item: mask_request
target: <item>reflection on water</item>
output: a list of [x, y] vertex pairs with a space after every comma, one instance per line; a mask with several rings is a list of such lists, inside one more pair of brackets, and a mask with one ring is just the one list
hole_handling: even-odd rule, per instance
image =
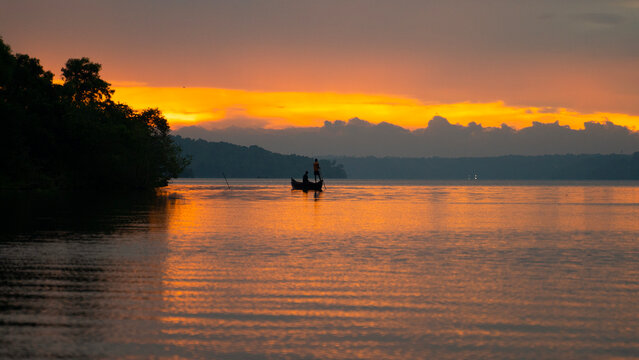
[[117, 231], [133, 231], [140, 227], [144, 228], [157, 227], [166, 227], [167, 221], [167, 208], [180, 194], [161, 192], [159, 193], [133, 193], [119, 196], [98, 193], [77, 195], [62, 193], [58, 194], [2, 195], [0, 199], [4, 208], [9, 209], [8, 214], [3, 215], [2, 222], [4, 231], [2, 235], [5, 239], [20, 234], [29, 234], [60, 231], [65, 232], [102, 234]]
[[222, 180], [191, 180], [175, 182], [156, 197], [45, 202], [25, 201], [16, 204], [12, 229], [2, 236], [0, 250], [0, 357], [186, 357], [237, 359], [286, 358], [401, 359], [442, 358], [622, 358], [639, 357], [639, 188], [636, 183], [468, 183], [331, 181], [328, 191], [322, 193], [291, 191], [285, 181], [231, 181], [231, 191]]

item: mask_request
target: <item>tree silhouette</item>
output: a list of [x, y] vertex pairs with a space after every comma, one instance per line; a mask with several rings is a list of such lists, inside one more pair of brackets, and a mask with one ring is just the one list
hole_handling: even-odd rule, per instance
[[158, 109], [134, 110], [125, 104], [112, 102], [110, 84], [99, 77], [101, 65], [91, 62], [88, 58], [70, 59], [62, 70], [65, 82], [62, 86], [53, 84], [53, 73], [44, 70], [37, 59], [22, 54], [12, 55], [10, 47], [0, 39], [0, 118], [6, 141], [0, 142], [0, 189], [97, 189], [101, 190], [146, 189], [166, 185], [169, 179], [178, 175], [189, 162], [170, 136], [170, 128], [166, 120]]
[[63, 77], [65, 81], [64, 87], [67, 93], [74, 102], [89, 103], [103, 103], [111, 101], [111, 96], [114, 91], [110, 89], [110, 84], [99, 77], [99, 73], [101, 69], [101, 65], [96, 63], [92, 63], [88, 58], [84, 57], [80, 59], [69, 59], [66, 63], [65, 67], [61, 69]]

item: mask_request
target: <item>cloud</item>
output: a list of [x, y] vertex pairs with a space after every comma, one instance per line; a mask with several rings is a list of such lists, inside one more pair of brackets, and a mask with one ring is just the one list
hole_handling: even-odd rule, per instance
[[197, 126], [185, 127], [178, 130], [176, 134], [186, 137], [203, 139], [211, 141], [224, 141], [246, 146], [257, 145], [275, 152], [314, 156], [325, 155], [427, 157], [433, 156], [452, 157], [495, 156], [512, 154], [523, 155], [602, 153], [631, 153], [639, 151], [639, 133], [607, 121], [603, 123], [591, 122], [584, 123], [584, 129], [573, 129], [558, 122], [550, 123], [533, 122], [531, 126], [517, 130], [503, 123], [500, 127], [485, 127], [473, 121], [467, 125], [451, 124], [445, 117], [435, 116], [428, 123], [428, 127], [411, 130], [384, 122], [376, 124], [357, 118], [346, 121], [326, 121], [322, 127], [293, 127], [284, 129], [232, 128], [207, 130]]
[[623, 3], [622, 1], [621, 6], [628, 8], [635, 9], [639, 9], [639, 1], [635, 0], [629, 0], [624, 2]]
[[112, 87], [142, 87], [147, 85], [146, 83], [137, 81], [121, 80], [112, 80], [108, 82], [110, 83]]
[[537, 112], [537, 113], [544, 114], [555, 114], [559, 113], [559, 109], [558, 109], [554, 107], [543, 107], [545, 108], [540, 108]]
[[624, 17], [620, 15], [608, 13], [588, 13], [582, 15], [582, 19], [590, 23], [601, 25], [615, 25], [624, 22]]
[[198, 126], [206, 129], [225, 129], [230, 127], [243, 128], [264, 128], [270, 123], [269, 120], [253, 118], [245, 117], [235, 117], [231, 118], [228, 118], [216, 121], [209, 121], [203, 122], [198, 124]]
[[291, 127], [321, 126], [326, 119], [346, 119], [357, 116], [375, 124], [389, 123], [412, 129], [422, 128], [435, 115], [442, 115], [451, 122], [465, 125], [474, 122], [487, 126], [498, 127], [504, 123], [517, 129], [532, 125], [532, 121], [548, 122], [557, 120], [574, 128], [581, 128], [584, 122], [609, 119], [616, 124], [631, 127], [639, 125], [639, 116], [620, 113], [584, 113], [562, 107], [542, 106], [544, 107], [510, 105], [500, 101], [484, 103], [463, 102], [457, 103], [425, 103], [413, 98], [397, 95], [318, 92], [273, 92], [215, 88], [135, 87], [120, 87], [115, 89], [114, 100], [125, 103], [136, 109], [158, 107], [165, 115], [173, 128], [204, 123], [203, 127], [218, 127], [233, 126], [236, 119], [244, 128], [248, 124], [273, 129]]

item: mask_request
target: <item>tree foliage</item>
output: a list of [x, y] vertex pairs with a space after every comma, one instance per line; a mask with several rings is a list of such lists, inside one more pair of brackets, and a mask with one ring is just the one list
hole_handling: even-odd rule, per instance
[[69, 59], [66, 63], [65, 67], [61, 69], [63, 77], [65, 81], [64, 87], [66, 95], [74, 102], [88, 104], [111, 104], [111, 96], [114, 91], [110, 89], [110, 84], [99, 77], [99, 73], [101, 69], [101, 65], [96, 63], [91, 63], [88, 58], [84, 57], [80, 59]]
[[0, 39], [0, 117], [5, 134], [2, 149], [0, 184], [1, 188], [28, 189], [38, 188], [83, 189], [146, 189], [166, 185], [169, 179], [177, 176], [188, 163], [170, 136], [170, 127], [160, 111], [156, 109], [137, 111], [124, 104], [112, 102], [110, 84], [99, 77], [101, 66], [91, 62], [88, 58], [70, 59], [62, 70], [64, 85], [53, 84], [53, 73], [44, 70], [37, 59], [21, 54], [12, 54], [9, 46]]

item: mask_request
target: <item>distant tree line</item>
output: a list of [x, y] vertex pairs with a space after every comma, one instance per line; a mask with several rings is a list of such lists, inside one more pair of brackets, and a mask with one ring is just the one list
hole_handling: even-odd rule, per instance
[[85, 189], [90, 188], [104, 190], [127, 189], [147, 189], [166, 185], [169, 179], [177, 176], [189, 162], [169, 135], [170, 129], [165, 117], [156, 108], [137, 111], [124, 104], [114, 102], [111, 98], [113, 91], [108, 83], [98, 76], [102, 65], [90, 62], [88, 58], [69, 59], [62, 71], [64, 81], [63, 85], [53, 84], [53, 74], [43, 69], [38, 59], [22, 54], [12, 54], [10, 47], [0, 39], [0, 114], [3, 136], [0, 160], [0, 189]]
[[[294, 177], [300, 179], [305, 171], [309, 171], [311, 180], [313, 179], [312, 164], [314, 159], [309, 157], [294, 155], [286, 155], [274, 153], [257, 146], [241, 146], [223, 142], [210, 142], [203, 140], [196, 140], [175, 136], [174, 140], [192, 160], [190, 164], [181, 175], [181, 177], [193, 177], [220, 178], [224, 175], [228, 177], [241, 178], [283, 178]], [[337, 163], [333, 160], [326, 160], [320, 159], [321, 175], [326, 178], [346, 178], [346, 173], [342, 165]]]
[[631, 155], [614, 154], [606, 155], [597, 154], [587, 155], [572, 155], [511, 156], [460, 158], [405, 158], [387, 157], [383, 158], [371, 157], [339, 157], [333, 158], [346, 167], [349, 178], [374, 179], [463, 179], [474, 178], [475, 174], [480, 179], [537, 180], [639, 180], [639, 151]]
[[[422, 179], [447, 180], [474, 179], [476, 175], [479, 180], [639, 180], [639, 152], [629, 155], [616, 154], [604, 155], [599, 154], [522, 156], [516, 155], [489, 157], [444, 158], [440, 157], [420, 158], [390, 157], [332, 157], [319, 160], [323, 175], [328, 178], [378, 179]], [[298, 155], [284, 155], [271, 152], [257, 146], [243, 146], [222, 142], [212, 142], [174, 136], [174, 140], [193, 161], [179, 177], [209, 177], [216, 178], [224, 176], [242, 178], [274, 178], [301, 177], [304, 172], [308, 170], [312, 177], [312, 158]]]

